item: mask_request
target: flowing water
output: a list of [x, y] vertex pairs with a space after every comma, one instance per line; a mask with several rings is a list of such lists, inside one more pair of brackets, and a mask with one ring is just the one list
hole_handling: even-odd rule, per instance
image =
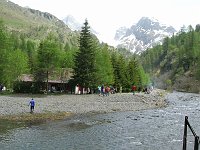
[[[60, 121], [50, 122], [43, 124], [33, 126], [14, 129], [4, 134], [0, 134], [0, 149], [5, 150], [182, 150], [182, 143], [184, 124], [184, 118], [187, 114], [190, 123], [198, 135], [200, 135], [200, 95], [196, 94], [174, 92], [174, 93], [168, 95], [167, 100], [170, 104], [165, 108], [131, 112], [120, 112], [100, 114], [91, 113], [78, 115], [70, 119]], [[188, 138], [187, 149], [193, 149], [194, 139], [191, 132], [188, 129]]]

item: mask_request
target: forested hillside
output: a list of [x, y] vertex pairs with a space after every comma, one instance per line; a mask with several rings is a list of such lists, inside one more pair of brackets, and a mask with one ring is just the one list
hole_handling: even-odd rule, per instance
[[148, 73], [150, 73], [157, 87], [163, 88], [167, 88], [177, 90], [193, 92], [200, 92], [200, 26], [198, 23], [194, 30], [192, 26], [189, 26], [187, 28], [183, 26], [179, 32], [175, 35], [170, 38], [165, 38], [162, 45], [158, 45], [151, 49], [149, 49], [141, 54], [140, 58], [144, 68]]
[[45, 38], [50, 32], [54, 32], [55, 35], [58, 36], [59, 40], [64, 44], [69, 44], [70, 47], [77, 47], [78, 45], [77, 41], [78, 33], [76, 32], [71, 31], [63, 22], [56, 17], [49, 13], [45, 12], [43, 12], [29, 8], [25, 8], [6, 0], [0, 0], [0, 19], [4, 21], [6, 28], [13, 33], [20, 34], [26, 38], [30, 38], [36, 40], [34, 41], [38, 41]]
[[[17, 13], [11, 17], [16, 20], [15, 24], [9, 22], [6, 16], [2, 15], [0, 23], [0, 84], [6, 87], [9, 91], [20, 92], [33, 92], [35, 93], [43, 91], [49, 91], [51, 87], [48, 87], [48, 81], [52, 79], [61, 81], [61, 83], [69, 83], [72, 89], [77, 83], [86, 88], [95, 89], [98, 85], [113, 86], [118, 90], [122, 88], [122, 92], [129, 92], [133, 84], [142, 88], [150, 83], [148, 76], [144, 71], [136, 56], [130, 55], [128, 57], [124, 55], [126, 52], [119, 53], [118, 50], [104, 43], [100, 43], [98, 39], [90, 33], [90, 27], [86, 25], [87, 21], [83, 24], [82, 32], [78, 33], [69, 32], [74, 36], [70, 37], [67, 26], [61, 29], [59, 24], [52, 25], [51, 19], [49, 20], [48, 28], [42, 28], [42, 30], [30, 30], [26, 23], [16, 21], [19, 19]], [[28, 85], [21, 82], [20, 77], [25, 75], [27, 77], [32, 76], [34, 80]], [[23, 14], [22, 18], [28, 14], [19, 11], [19, 14]], [[66, 37], [71, 40], [65, 40], [61, 37]], [[36, 16], [43, 13], [37, 11]], [[40, 18], [37, 21], [39, 25]], [[43, 86], [45, 82], [46, 86]], [[30, 10], [34, 12], [35, 10]]]
[[[72, 54], [76, 52], [79, 47], [69, 48], [68, 44], [64, 45], [60, 40], [58, 36], [56, 36], [55, 32], [51, 32], [42, 40], [36, 40], [26, 36], [26, 35], [16, 32], [13, 33], [12, 31], [8, 30], [6, 24], [1, 19], [0, 24], [0, 58], [1, 62], [0, 67], [0, 84], [4, 85], [8, 88], [12, 89], [16, 80], [23, 74], [36, 74], [41, 64], [46, 65], [45, 63], [49, 61], [49, 66], [45, 66], [45, 68], [52, 69], [56, 68], [59, 62], [60, 63], [66, 59], [67, 61], [61, 64], [64, 66], [62, 67], [69, 68], [73, 65], [72, 58]], [[46, 52], [42, 51], [44, 45]], [[44, 65], [43, 68], [44, 70]]]

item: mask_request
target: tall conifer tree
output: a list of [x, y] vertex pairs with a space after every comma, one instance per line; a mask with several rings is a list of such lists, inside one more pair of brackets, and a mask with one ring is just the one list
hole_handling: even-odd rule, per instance
[[96, 69], [95, 68], [95, 50], [96, 48], [92, 38], [92, 36], [90, 32], [90, 28], [86, 19], [83, 27], [80, 34], [79, 45], [79, 51], [76, 53], [75, 58], [74, 77], [74, 79], [75, 83], [80, 85], [81, 87], [90, 88], [94, 86], [96, 81], [95, 80], [96, 77], [95, 76]]

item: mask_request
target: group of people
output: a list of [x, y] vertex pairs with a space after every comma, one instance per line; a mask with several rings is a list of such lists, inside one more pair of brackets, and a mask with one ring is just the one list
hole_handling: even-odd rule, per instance
[[132, 89], [133, 95], [134, 95], [136, 91], [140, 91], [139, 92], [141, 91], [145, 93], [146, 94], [150, 94], [153, 89], [153, 86], [152, 85], [148, 86], [145, 86], [143, 89], [139, 88], [138, 88], [134, 85], [133, 84], [131, 91]]
[[150, 94], [152, 92], [153, 88], [152, 84], [151, 86], [147, 87], [145, 87], [144, 92], [146, 94]]
[[[112, 87], [102, 85], [101, 87], [99, 84], [98, 89], [98, 93], [100, 97], [101, 95], [104, 96], [109, 96], [110, 93], [114, 94], [116, 92], [114, 88]], [[133, 85], [131, 89], [133, 93], [133, 96], [137, 90], [137, 89], [136, 85]], [[122, 93], [122, 87], [120, 87], [119, 92]]]
[[111, 91], [111, 87], [102, 85], [101, 87], [99, 84], [98, 89], [98, 93], [100, 97], [101, 95], [104, 96], [109, 96], [109, 95]]

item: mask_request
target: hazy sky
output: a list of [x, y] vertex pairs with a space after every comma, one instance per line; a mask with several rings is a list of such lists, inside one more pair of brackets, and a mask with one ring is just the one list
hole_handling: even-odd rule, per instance
[[152, 17], [159, 20], [162, 23], [174, 26], [178, 31], [182, 25], [186, 25], [187, 26], [191, 24], [194, 28], [195, 25], [200, 23], [200, 11], [199, 13], [200, 5], [200, 0], [10, 0], [13, 2], [22, 6], [27, 6], [33, 9], [36, 9], [44, 12], [48, 12], [54, 15], [60, 19], [62, 19], [69, 14], [73, 16], [82, 24], [87, 17], [89, 25], [102, 35], [105, 41], [110, 42], [111, 39], [113, 39], [116, 29], [123, 26], [129, 27], [138, 21], [142, 17]]

